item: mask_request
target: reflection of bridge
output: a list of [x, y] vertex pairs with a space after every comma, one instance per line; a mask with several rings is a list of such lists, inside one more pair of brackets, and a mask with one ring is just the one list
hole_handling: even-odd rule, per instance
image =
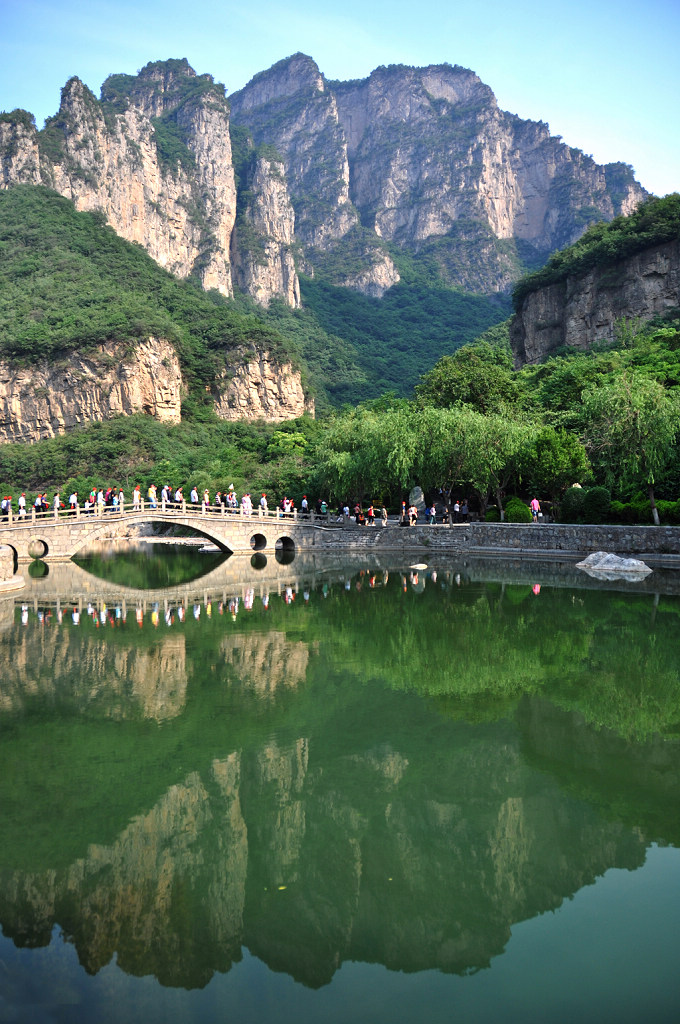
[[189, 582], [158, 589], [144, 589], [131, 587], [105, 580], [90, 573], [73, 562], [64, 562], [51, 565], [47, 574], [40, 577], [26, 576], [26, 587], [14, 596], [15, 603], [37, 607], [51, 605], [73, 605], [81, 608], [90, 603], [95, 607], [103, 605], [140, 606], [145, 609], [157, 603], [162, 607], [214, 600], [227, 600], [244, 594], [246, 588], [252, 588], [257, 598], [267, 594], [282, 594], [288, 586], [295, 590], [312, 589], [322, 583], [343, 581], [368, 564], [378, 571], [375, 558], [367, 560], [365, 555], [353, 558], [339, 554], [335, 556], [300, 553], [291, 564], [280, 563], [276, 558], [258, 555], [254, 566], [252, 557], [235, 556], [228, 559], [209, 572]]
[[160, 503], [155, 508], [146, 502], [136, 511], [130, 504], [121, 511], [99, 506], [87, 513], [82, 510], [38, 513], [33, 509], [25, 517], [9, 516], [9, 520], [0, 525], [0, 542], [12, 548], [20, 562], [39, 557], [49, 561], [69, 559], [92, 542], [128, 535], [131, 527], [152, 523], [186, 528], [204, 537], [224, 550], [232, 553], [273, 552], [277, 549], [290, 550], [311, 548], [323, 543], [324, 534], [337, 531], [340, 526], [325, 516], [289, 514], [284, 516], [277, 512], [255, 512], [250, 516], [200, 505], [194, 507], [183, 502], [181, 506]]

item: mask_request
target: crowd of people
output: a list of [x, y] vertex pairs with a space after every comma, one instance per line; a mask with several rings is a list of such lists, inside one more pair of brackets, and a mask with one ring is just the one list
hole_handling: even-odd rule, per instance
[[[206, 487], [201, 493], [196, 486], [191, 486], [188, 501], [182, 486], [172, 489], [168, 483], [159, 488], [153, 483], [144, 492], [138, 483], [132, 490], [130, 501], [126, 505], [126, 496], [122, 487], [92, 488], [82, 501], [77, 491], [72, 491], [65, 502], [59, 490], [55, 491], [51, 499], [44, 493], [38, 493], [32, 503], [36, 513], [55, 513], [88, 514], [124, 511], [139, 512], [142, 508], [159, 509], [178, 509], [187, 508], [247, 515], [276, 513], [281, 516], [296, 516], [308, 517], [313, 513], [318, 516], [337, 515], [337, 521], [353, 518], [357, 525], [372, 527], [379, 523], [386, 526], [389, 518], [386, 506], [371, 502], [365, 507], [363, 502], [346, 500], [339, 503], [334, 512], [326, 499], [319, 497], [314, 503], [304, 494], [298, 506], [293, 498], [285, 496], [270, 507], [268, 495], [263, 491], [258, 499], [246, 492], [239, 498], [233, 484], [224, 492], [219, 490], [212, 496]], [[448, 507], [441, 495], [420, 507], [413, 503], [402, 502], [398, 523], [405, 526], [416, 526], [421, 516], [427, 524], [446, 523], [467, 523], [471, 517], [468, 498], [456, 499]], [[11, 516], [26, 517], [28, 507], [26, 494], [22, 493], [15, 504], [11, 495], [4, 496], [0, 505], [0, 517], [6, 522]], [[543, 518], [540, 503], [533, 497], [530, 507], [534, 523]]]

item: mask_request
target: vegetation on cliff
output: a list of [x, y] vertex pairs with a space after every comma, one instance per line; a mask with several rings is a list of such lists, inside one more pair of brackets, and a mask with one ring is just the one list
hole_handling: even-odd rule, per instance
[[527, 295], [539, 289], [565, 280], [569, 277], [585, 274], [595, 267], [604, 268], [644, 249], [680, 238], [680, 194], [674, 193], [662, 198], [651, 197], [640, 203], [635, 212], [629, 216], [620, 216], [608, 223], [601, 221], [591, 226], [576, 243], [552, 255], [544, 267], [522, 278], [514, 288], [513, 301], [516, 311], [520, 308]]

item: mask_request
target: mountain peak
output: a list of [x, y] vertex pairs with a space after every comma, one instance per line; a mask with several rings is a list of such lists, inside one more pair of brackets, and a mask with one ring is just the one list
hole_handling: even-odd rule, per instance
[[243, 110], [251, 109], [273, 101], [293, 96], [304, 90], [312, 89], [320, 92], [324, 91], [324, 79], [315, 61], [307, 55], [298, 52], [276, 63], [269, 69], [254, 76], [243, 89], [229, 97], [233, 107]]

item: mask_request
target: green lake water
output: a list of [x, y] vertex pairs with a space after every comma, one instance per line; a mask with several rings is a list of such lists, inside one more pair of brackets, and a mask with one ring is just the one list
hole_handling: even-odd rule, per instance
[[657, 571], [643, 584], [607, 583], [548, 565], [445, 564], [416, 572], [405, 565], [235, 559], [160, 545], [32, 571], [26, 589], [0, 606], [0, 1022], [257, 1022], [678, 1021], [680, 1010], [680, 580]]

